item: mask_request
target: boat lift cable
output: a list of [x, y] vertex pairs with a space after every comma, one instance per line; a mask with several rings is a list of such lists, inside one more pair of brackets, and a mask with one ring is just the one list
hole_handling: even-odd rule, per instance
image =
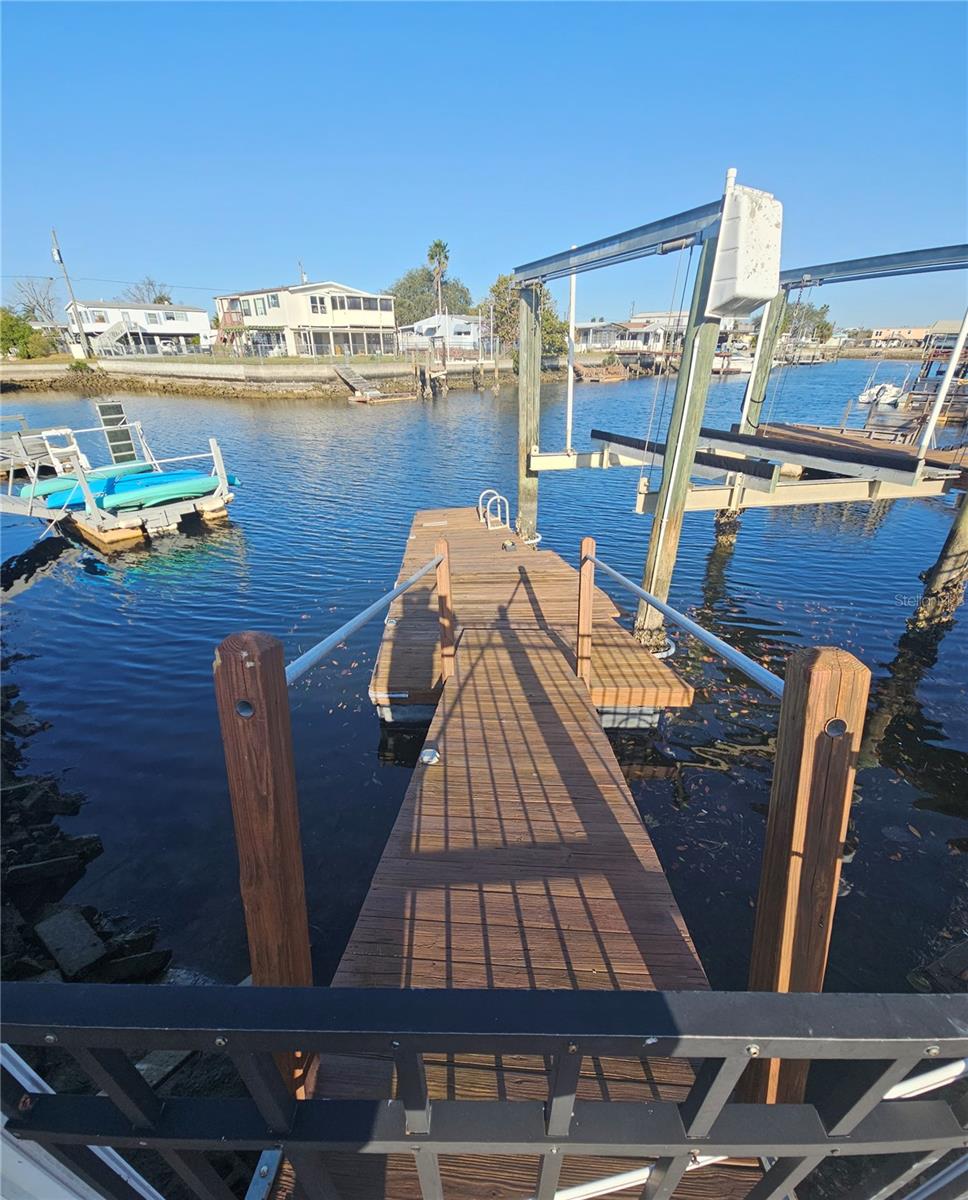
[[[676, 308], [676, 297], [679, 291], [682, 257], [678, 257], [670, 304], [670, 311], [675, 314], [681, 311], [693, 256], [693, 247], [690, 245], [678, 308]], [[660, 379], [658, 373], [655, 377], [655, 383], [646, 441], [653, 443], [649, 468], [650, 475], [654, 469], [657, 456], [657, 446], [653, 440], [653, 431], [660, 386]], [[664, 418], [669, 390], [668, 359], [662, 382], [662, 399], [659, 411], [659, 425], [660, 429]], [[644, 453], [640, 466], [639, 486], [644, 475], [646, 464]], [[672, 338], [674, 344], [675, 338], [675, 320]]]
[[[782, 365], [772, 390], [772, 394], [767, 406], [766, 420], [759, 423], [762, 425], [770, 425], [779, 400], [783, 393], [788, 376], [794, 365], [791, 361]], [[796, 339], [801, 336], [806, 314], [804, 294], [812, 285], [808, 284], [799, 288], [797, 301], [791, 318], [790, 327], [791, 338], [796, 345]]]

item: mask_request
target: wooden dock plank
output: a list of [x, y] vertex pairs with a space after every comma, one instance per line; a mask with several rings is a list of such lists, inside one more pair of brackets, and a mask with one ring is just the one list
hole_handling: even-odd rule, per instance
[[[587, 689], [577, 676], [555, 630], [499, 624], [462, 628], [453, 677], [445, 684], [425, 743], [439, 750], [439, 763], [418, 764], [332, 986], [634, 990], [703, 988], [707, 985], [701, 964]], [[530, 1056], [427, 1055], [426, 1070], [431, 1098], [535, 1100], [547, 1098], [547, 1064]], [[693, 1079], [688, 1062], [666, 1059], [585, 1059], [577, 1094], [586, 1099], [683, 1100]], [[524, 1156], [450, 1156], [440, 1160], [446, 1200], [524, 1200], [536, 1192], [538, 1159]], [[412, 1158], [395, 1156], [376, 1162], [332, 1155], [329, 1165], [341, 1197], [418, 1200], [421, 1194]], [[328, 1057], [319, 1063], [316, 1090], [321, 1095], [390, 1096], [393, 1084], [391, 1059]], [[683, 1200], [740, 1200], [759, 1176], [750, 1166], [715, 1165], [687, 1175], [675, 1193]], [[560, 1186], [569, 1186], [643, 1166], [645, 1161], [566, 1158]], [[276, 1195], [289, 1196], [293, 1182], [286, 1166]], [[641, 1195], [640, 1185], [617, 1195]]]
[[[554, 552], [529, 549], [510, 529], [486, 530], [473, 508], [427, 510], [416, 513], [397, 581], [405, 580], [433, 556], [435, 541], [444, 536], [448, 542], [454, 607], [458, 630], [502, 625], [551, 631], [558, 642], [557, 652], [564, 654], [574, 670], [579, 573]], [[378, 705], [436, 705], [442, 691], [436, 589], [429, 576], [396, 600], [390, 609], [370, 685], [371, 700]], [[666, 664], [649, 653], [614, 619], [621, 615], [613, 600], [598, 587], [594, 597], [591, 696], [596, 708], [638, 708], [685, 707], [692, 703], [693, 690]]]

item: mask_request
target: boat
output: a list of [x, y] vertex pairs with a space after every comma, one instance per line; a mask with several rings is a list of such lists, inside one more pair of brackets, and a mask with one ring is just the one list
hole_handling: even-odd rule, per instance
[[725, 350], [715, 353], [712, 369], [712, 373], [716, 375], [725, 375], [748, 374], [752, 372], [754, 361], [753, 356], [744, 351], [735, 353]]
[[869, 386], [860, 393], [857, 399], [857, 404], [863, 406], [880, 405], [897, 407], [898, 400], [904, 395], [904, 387], [889, 383], [883, 383], [878, 385]]

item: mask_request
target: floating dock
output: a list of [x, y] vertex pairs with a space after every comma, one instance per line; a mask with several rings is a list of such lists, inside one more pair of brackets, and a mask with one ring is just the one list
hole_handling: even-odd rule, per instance
[[[416, 585], [394, 604], [370, 690], [380, 708], [406, 689], [407, 699], [436, 707], [420, 761], [334, 978], [333, 987], [598, 990], [695, 990], [709, 987], [702, 966], [597, 711], [619, 702], [640, 705], [690, 704], [692, 690], [615, 623], [617, 609], [601, 590], [595, 596], [592, 689], [576, 675], [573, 649], [579, 574], [554, 553], [529, 548], [506, 528], [487, 530], [472, 508], [417, 512], [400, 572], [404, 579], [431, 556], [436, 539], [448, 538], [458, 635], [453, 676], [441, 684], [435, 588]], [[426, 1067], [430, 1099], [541, 1099], [547, 1093], [546, 1065], [542, 1059], [429, 1055]], [[670, 1059], [587, 1059], [581, 1068], [578, 1099], [683, 1100], [694, 1078], [687, 1063]], [[538, 1186], [538, 1156], [445, 1157], [439, 1163], [447, 1200], [532, 1197]], [[413, 1154], [378, 1161], [336, 1156], [329, 1164], [340, 1197], [419, 1199], [423, 1193]], [[392, 1094], [392, 1057], [324, 1058], [317, 1067], [320, 1093], [350, 1098]], [[724, 1200], [746, 1196], [759, 1176], [759, 1166], [743, 1163], [708, 1167], [686, 1175], [675, 1196]], [[642, 1167], [642, 1160], [571, 1158], [562, 1165], [561, 1188]], [[275, 1196], [292, 1195], [292, 1173], [284, 1166]]]
[[[560, 656], [574, 673], [578, 584], [578, 572], [553, 551], [534, 549], [507, 527], [487, 529], [473, 507], [417, 511], [411, 527], [398, 581], [406, 579], [433, 555], [436, 541], [445, 537], [449, 544], [454, 607], [458, 634], [504, 627], [541, 631], [554, 643]], [[429, 576], [392, 603], [370, 685], [370, 698], [384, 720], [428, 721], [442, 693], [438, 608], [434, 580]], [[631, 726], [648, 722], [658, 709], [689, 706], [693, 691], [667, 664], [645, 650], [617, 620], [620, 611], [606, 593], [596, 588], [594, 606], [591, 700], [606, 724]]]

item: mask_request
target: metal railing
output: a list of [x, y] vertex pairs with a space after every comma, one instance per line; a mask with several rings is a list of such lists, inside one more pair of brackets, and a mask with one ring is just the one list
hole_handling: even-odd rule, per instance
[[440, 566], [444, 559], [444, 553], [438, 553], [411, 576], [341, 626], [333, 633], [299, 656], [285, 667], [286, 684], [292, 685], [317, 664], [348, 637], [365, 625], [432, 570]]
[[[445, 1195], [439, 1155], [538, 1155], [542, 1164], [536, 1193], [541, 1200], [563, 1199], [558, 1187], [563, 1158], [597, 1156], [639, 1158], [642, 1168], [600, 1179], [592, 1196], [651, 1181], [650, 1196], [669, 1197], [685, 1171], [727, 1159], [771, 1159], [753, 1194], [760, 1200], [779, 1200], [830, 1156], [892, 1156], [865, 1174], [852, 1199], [888, 1196], [949, 1152], [968, 1145], [966, 1098], [921, 1098], [887, 1099], [904, 1079], [916, 1095], [941, 1062], [967, 1056], [966, 1000], [956, 996], [778, 995], [747, 993], [460, 991], [424, 990], [325, 988], [170, 988], [76, 984], [66, 988], [19, 983], [2, 985], [3, 1041], [14, 1047], [56, 1047], [74, 1057], [98, 1095], [49, 1094], [4, 1071], [4, 1104], [11, 1136], [75, 1155], [83, 1146], [157, 1151], [199, 1197], [228, 1199], [229, 1191], [205, 1156], [214, 1152], [282, 1149], [309, 1195], [341, 1195], [321, 1155], [351, 1150], [364, 1158], [405, 1153], [419, 1161], [420, 1194], [427, 1200]], [[469, 1056], [532, 1056], [545, 1064], [547, 1100], [443, 1100], [428, 1087], [424, 1055]], [[396, 1070], [397, 1094], [349, 1100], [320, 1095], [294, 1099], [277, 1067], [278, 1057], [298, 1050], [302, 1055], [366, 1056]], [[600, 1058], [640, 1060], [645, 1055], [700, 1063], [686, 1099], [590, 1100], [577, 1098], [582, 1066], [595, 1071]], [[243, 1098], [156, 1095], [130, 1058], [155, 1048], [212, 1053], [230, 1058], [246, 1090]], [[811, 1063], [820, 1074], [808, 1103], [775, 1105], [737, 1103], [736, 1088], [748, 1067], [762, 1056]], [[475, 1170], [471, 1162], [454, 1165], [468, 1177]], [[110, 1197], [131, 1196], [119, 1184]]]
[[730, 665], [738, 669], [751, 680], [778, 698], [782, 699], [784, 688], [783, 680], [749, 657], [713, 634], [687, 616], [633, 582], [593, 554], [589, 560], [626, 589], [719, 655]]

